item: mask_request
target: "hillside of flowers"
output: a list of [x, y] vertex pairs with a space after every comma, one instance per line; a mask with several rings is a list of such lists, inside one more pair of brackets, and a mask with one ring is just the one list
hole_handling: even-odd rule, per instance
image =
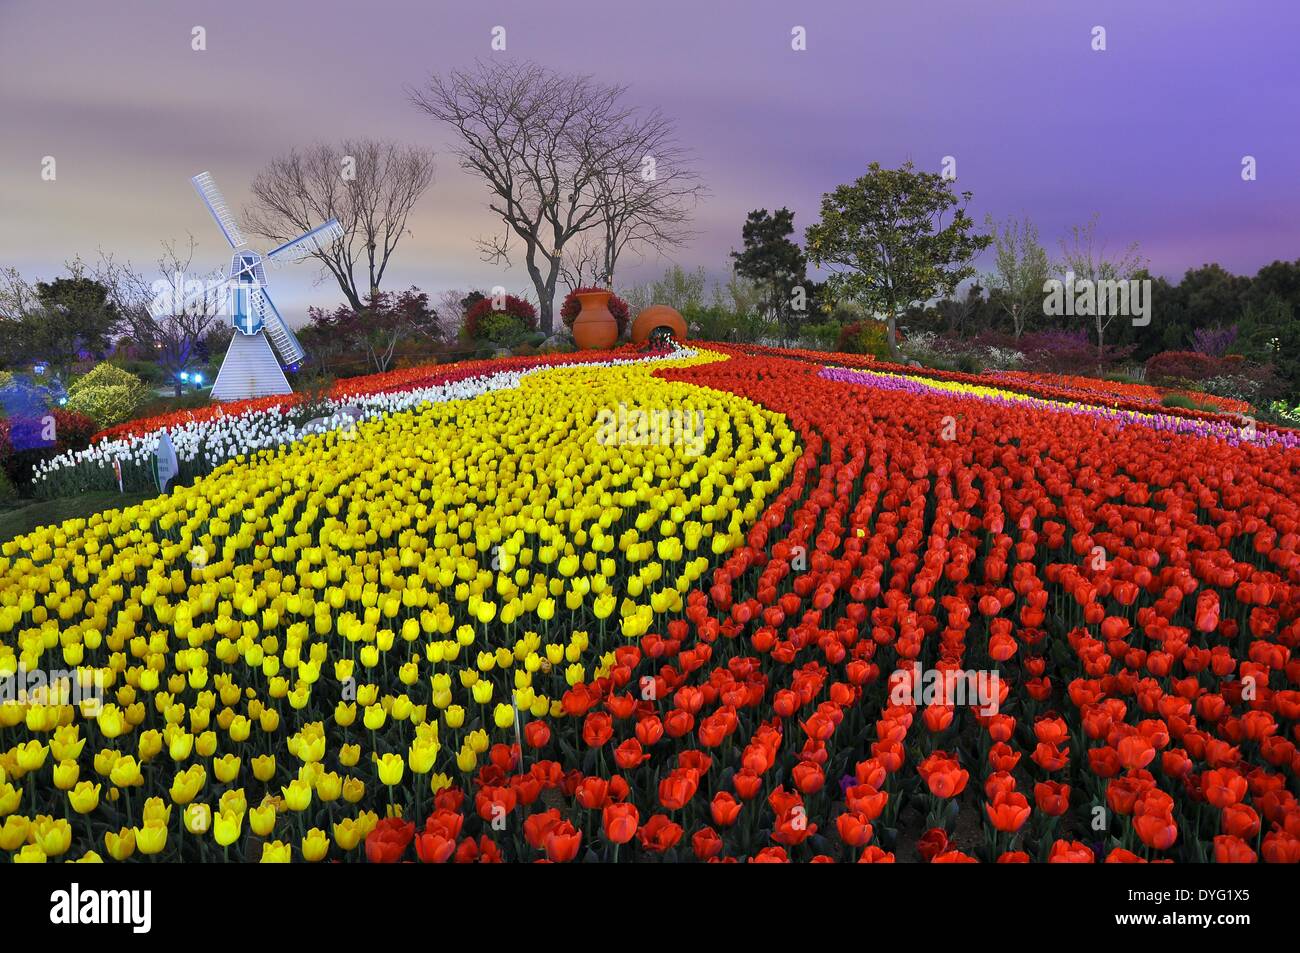
[[1160, 407], [1159, 396], [1081, 378], [935, 372], [845, 355], [698, 343], [678, 347], [469, 362], [339, 383], [306, 428], [281, 399], [131, 423], [48, 465], [42, 480], [108, 487], [114, 461], [139, 475], [164, 431], [193, 469], [173, 491], [138, 505], [42, 529], [0, 546], [0, 671], [25, 690], [0, 701], [0, 854], [13, 861], [511, 862], [1300, 862], [1300, 434], [1221, 413]]

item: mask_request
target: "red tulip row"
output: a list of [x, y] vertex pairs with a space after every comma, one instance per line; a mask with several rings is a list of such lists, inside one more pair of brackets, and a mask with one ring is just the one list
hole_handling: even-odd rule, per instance
[[371, 860], [630, 860], [944, 862], [1300, 861], [1300, 657], [1300, 461], [1295, 452], [952, 394], [904, 393], [826, 379], [808, 362], [733, 352], [730, 361], [659, 372], [666, 377], [733, 392], [788, 416], [804, 447], [788, 483], [735, 551], [688, 596], [684, 613], [633, 644], [609, 645], [616, 661], [606, 678], [575, 686], [563, 697], [567, 720], [526, 724], [522, 749], [500, 746], [463, 786], [442, 792], [428, 819], [383, 821], [365, 843]]
[[[991, 371], [975, 374], [918, 367], [877, 359], [871, 356], [795, 349], [781, 349], [755, 345], [711, 345], [713, 349], [735, 354], [794, 358], [825, 366], [829, 365], [1003, 389], [1051, 400], [1079, 403], [1112, 409], [1151, 412], [1193, 420], [1239, 423], [1253, 410], [1247, 402], [1198, 392], [1103, 380], [1088, 377], [1012, 371]], [[1166, 407], [1161, 403], [1166, 394], [1177, 394], [1220, 409], [1216, 412], [1178, 407]], [[1279, 431], [1288, 429], [1257, 421], [1253, 426], [1260, 430]]]

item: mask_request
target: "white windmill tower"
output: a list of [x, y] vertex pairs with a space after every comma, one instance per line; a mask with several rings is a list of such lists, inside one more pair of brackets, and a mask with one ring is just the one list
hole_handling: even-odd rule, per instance
[[294, 370], [306, 354], [267, 292], [263, 261], [278, 263], [288, 260], [299, 260], [307, 254], [343, 237], [344, 232], [337, 219], [333, 219], [262, 255], [250, 249], [225, 200], [209, 171], [193, 176], [191, 181], [234, 251], [227, 279], [187, 296], [185, 305], [218, 289], [226, 296], [227, 310], [236, 333], [233, 337], [211, 392], [213, 400], [230, 400], [292, 392], [281, 366]]

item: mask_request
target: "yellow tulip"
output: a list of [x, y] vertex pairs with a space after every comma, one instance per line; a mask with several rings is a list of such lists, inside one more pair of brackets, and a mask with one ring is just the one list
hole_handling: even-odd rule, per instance
[[287, 787], [281, 787], [286, 803], [291, 811], [305, 811], [310, 805], [312, 797], [312, 787], [302, 780], [292, 780]]
[[458, 752], [457, 759], [457, 767], [464, 773], [470, 773], [477, 767], [477, 755], [471, 746], [466, 745]]
[[248, 811], [247, 816], [251, 829], [255, 835], [265, 838], [269, 836], [274, 828], [277, 817], [276, 804], [266, 799], [262, 804]]
[[5, 818], [3, 825], [0, 825], [0, 849], [9, 852], [17, 850], [19, 846], [26, 842], [31, 825], [29, 819], [20, 815], [12, 814]]
[[252, 758], [252, 764], [254, 776], [257, 780], [265, 783], [270, 781], [274, 777], [276, 770], [276, 761], [274, 755], [260, 755]]
[[25, 772], [34, 772], [40, 769], [45, 763], [49, 750], [48, 746], [44, 746], [35, 740], [17, 745], [15, 750], [18, 768]]
[[185, 771], [176, 773], [169, 792], [174, 804], [185, 805], [191, 802], [198, 794], [206, 782], [206, 773], [201, 765], [195, 765]]
[[216, 814], [213, 820], [213, 830], [214, 838], [220, 847], [227, 847], [239, 839], [242, 829], [243, 815], [231, 810], [227, 810]]
[[336, 800], [341, 796], [343, 780], [341, 776], [334, 772], [323, 772], [316, 781], [315, 790], [317, 797], [324, 802], [331, 802]]
[[68, 799], [74, 811], [81, 814], [87, 814], [96, 809], [100, 802], [101, 785], [92, 783], [88, 781], [81, 781], [72, 789], [67, 792]]
[[109, 774], [110, 780], [119, 788], [123, 787], [138, 786], [143, 784], [143, 777], [139, 766], [133, 756], [125, 755], [115, 761]]
[[384, 726], [387, 716], [382, 706], [378, 705], [372, 705], [366, 708], [364, 715], [364, 726], [371, 731], [376, 731], [380, 729]]
[[196, 802], [188, 805], [183, 812], [183, 820], [185, 827], [191, 834], [205, 835], [212, 825], [212, 811], [209, 804]]
[[334, 841], [342, 851], [351, 851], [358, 846], [364, 834], [360, 826], [351, 817], [333, 824]]
[[28, 839], [39, 848], [46, 857], [59, 857], [68, 850], [71, 844], [72, 832], [69, 822], [63, 818], [55, 819], [41, 814], [32, 823], [28, 832]]
[[352, 804], [356, 804], [364, 797], [365, 791], [365, 786], [364, 782], [357, 778], [349, 777], [343, 781], [342, 790], [344, 800]]
[[242, 759], [232, 754], [227, 754], [212, 760], [213, 772], [219, 782], [224, 783], [231, 783], [238, 775]]
[[311, 828], [301, 842], [301, 851], [304, 859], [309, 862], [319, 862], [325, 858], [329, 849], [329, 839], [325, 831], [318, 828]]
[[0, 783], [0, 817], [7, 817], [14, 814], [21, 803], [23, 788], [15, 786], [8, 782]]
[[292, 859], [292, 852], [289, 845], [278, 840], [264, 843], [260, 863], [290, 863]]
[[161, 853], [166, 844], [168, 833], [168, 828], [165, 822], [157, 819], [146, 820], [143, 825], [135, 828], [136, 842], [136, 848], [142, 855], [151, 856]]
[[242, 815], [247, 811], [247, 802], [244, 790], [240, 787], [222, 792], [217, 806], [219, 811], [230, 810]]
[[181, 732], [172, 736], [168, 745], [169, 755], [174, 761], [179, 762], [187, 760], [193, 751], [194, 736], [186, 732]]
[[410, 746], [407, 761], [413, 773], [424, 774], [432, 770], [439, 748], [438, 743], [417, 742]]
[[126, 729], [124, 714], [115, 704], [110, 703], [103, 706], [96, 718], [96, 723], [100, 732], [105, 738], [114, 739], [122, 734]]
[[405, 763], [400, 755], [389, 753], [383, 755], [378, 761], [378, 773], [381, 783], [390, 786], [400, 783], [405, 771]]
[[513, 726], [515, 721], [515, 712], [512, 705], [502, 703], [496, 705], [494, 711], [494, 722], [497, 727], [504, 729]]

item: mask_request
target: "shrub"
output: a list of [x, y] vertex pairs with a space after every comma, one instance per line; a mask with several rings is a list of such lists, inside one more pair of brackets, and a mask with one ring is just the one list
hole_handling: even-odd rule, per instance
[[1189, 351], [1167, 351], [1159, 353], [1148, 359], [1145, 365], [1147, 382], [1155, 384], [1184, 386], [1209, 379], [1218, 375], [1223, 368], [1224, 363], [1222, 359], [1201, 353]]
[[871, 319], [867, 319], [846, 325], [840, 330], [837, 350], [844, 353], [867, 354], [884, 360], [890, 357], [887, 329], [885, 323]]
[[102, 429], [130, 419], [138, 408], [154, 396], [149, 388], [132, 373], [104, 361], [85, 375], [74, 382], [69, 391], [67, 405], [68, 409], [87, 415], [97, 422]]
[[1277, 422], [1289, 427], [1300, 427], [1300, 406], [1293, 407], [1281, 400], [1274, 400], [1268, 407], [1266, 416]]
[[1209, 403], [1200, 403], [1183, 394], [1169, 393], [1163, 396], [1161, 402], [1164, 407], [1187, 409], [1215, 413], [1222, 413], [1222, 408]]
[[7, 473], [2, 469], [0, 469], [0, 504], [7, 503], [14, 499], [17, 494], [17, 492]]
[[841, 326], [837, 322], [830, 321], [822, 323], [806, 325], [801, 332], [802, 337], [811, 349], [819, 350], [832, 351], [836, 349], [838, 343]]
[[1111, 368], [1128, 360], [1134, 349], [1133, 345], [1123, 346], [1108, 345], [1100, 351], [1085, 329], [1051, 329], [1022, 335], [1016, 345], [1026, 358], [1026, 367], [1032, 371], [1055, 373], [1077, 373], [1084, 369]]
[[1204, 328], [1197, 328], [1192, 335], [1194, 351], [1213, 357], [1223, 357], [1237, 340], [1238, 334], [1237, 325], [1233, 324], [1226, 327]]
[[1233, 356], [1224, 359], [1220, 373], [1201, 382], [1198, 389], [1215, 396], [1229, 398], [1260, 406], [1264, 405], [1283, 393], [1283, 385], [1271, 366], [1231, 360]]
[[508, 294], [500, 311], [493, 308], [493, 298], [483, 298], [474, 303], [466, 313], [464, 324], [464, 334], [468, 339], [485, 341], [497, 346], [507, 346], [529, 331], [536, 330], [536, 310], [528, 301]]
[[[581, 303], [576, 295], [583, 293], [609, 290], [597, 287], [575, 288], [567, 294], [560, 309], [560, 314], [565, 326], [571, 329], [574, 321], [580, 312]], [[629, 321], [629, 306], [624, 299], [615, 294], [611, 294], [607, 307], [618, 325], [618, 332], [620, 339], [626, 334]]]
[[690, 337], [697, 340], [746, 343], [758, 342], [774, 330], [773, 323], [765, 320], [761, 315], [738, 313], [718, 305], [687, 307], [682, 312]]

